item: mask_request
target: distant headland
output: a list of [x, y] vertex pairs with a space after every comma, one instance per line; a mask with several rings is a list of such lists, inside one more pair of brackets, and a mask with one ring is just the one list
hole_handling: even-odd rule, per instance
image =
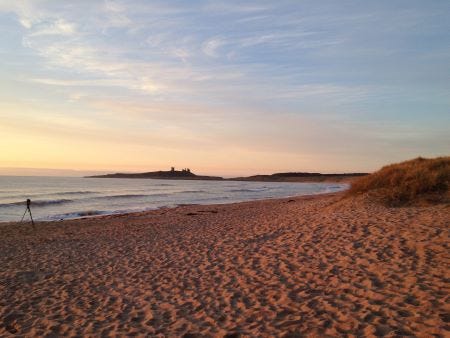
[[159, 171], [139, 173], [118, 173], [102, 175], [88, 176], [86, 177], [91, 178], [120, 178], [143, 179], [167, 179], [198, 180], [223, 180], [223, 177], [197, 175], [191, 172], [192, 171], [188, 168], [180, 170], [176, 170], [173, 166], [170, 171]]
[[240, 181], [252, 181], [275, 182], [344, 182], [349, 181], [357, 177], [368, 175], [368, 173], [346, 173], [324, 174], [320, 173], [298, 172], [288, 172], [284, 173], [276, 173], [269, 175], [256, 175], [245, 177], [238, 177], [229, 179], [227, 180]]
[[245, 177], [225, 178], [217, 176], [210, 176], [196, 175], [188, 168], [177, 170], [173, 167], [167, 171], [159, 171], [139, 173], [118, 173], [102, 175], [88, 176], [86, 178], [117, 178], [140, 179], [163, 179], [196, 180], [214, 180], [221, 181], [225, 180], [230, 181], [253, 181], [276, 182], [339, 182], [348, 181], [357, 177], [368, 175], [367, 173], [354, 173], [332, 174], [311, 173], [305, 172], [297, 172], [277, 173], [269, 175], [256, 175]]

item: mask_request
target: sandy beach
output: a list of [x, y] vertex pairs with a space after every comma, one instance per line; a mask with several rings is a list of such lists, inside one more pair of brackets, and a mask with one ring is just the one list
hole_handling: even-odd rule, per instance
[[343, 193], [328, 195], [205, 206], [193, 205], [133, 214], [37, 224], [36, 232], [27, 224], [0, 224], [0, 336], [24, 335], [29, 336], [112, 336], [116, 335], [210, 337], [239, 336], [250, 337], [287, 336], [291, 337], [386, 336], [450, 337], [450, 258], [449, 241], [450, 207], [446, 206], [388, 208], [368, 201], [362, 197], [343, 199]]

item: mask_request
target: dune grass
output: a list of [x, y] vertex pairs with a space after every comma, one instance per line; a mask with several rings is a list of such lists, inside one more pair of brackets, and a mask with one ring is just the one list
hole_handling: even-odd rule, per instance
[[394, 206], [399, 206], [412, 204], [435, 203], [449, 203], [450, 197], [449, 189], [450, 187], [450, 157], [442, 157], [431, 159], [419, 158], [395, 164], [388, 165], [382, 168], [378, 171], [370, 175], [362, 177], [353, 182], [347, 194], [354, 195], [366, 193], [387, 205]]

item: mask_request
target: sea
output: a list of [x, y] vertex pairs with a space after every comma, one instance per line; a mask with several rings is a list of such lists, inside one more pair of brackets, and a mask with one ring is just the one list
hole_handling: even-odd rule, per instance
[[[346, 183], [307, 183], [218, 181], [182, 180], [132, 179], [65, 177], [0, 176], [0, 222], [20, 221], [26, 209], [26, 199], [31, 199], [31, 210], [34, 220], [47, 221], [69, 219], [102, 215], [120, 214], [190, 204], [218, 204], [306, 195], [313, 195], [340, 191], [349, 188]], [[27, 212], [23, 221], [30, 220]]]

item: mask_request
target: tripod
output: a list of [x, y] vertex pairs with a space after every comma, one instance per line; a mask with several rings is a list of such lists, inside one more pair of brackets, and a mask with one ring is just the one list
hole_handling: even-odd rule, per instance
[[26, 209], [22, 217], [21, 221], [22, 223], [26, 213], [28, 212], [30, 216], [32, 225], [34, 230], [35, 228], [35, 226], [31, 211], [30, 207], [31, 203], [31, 200], [29, 199], [26, 200], [27, 204]]

